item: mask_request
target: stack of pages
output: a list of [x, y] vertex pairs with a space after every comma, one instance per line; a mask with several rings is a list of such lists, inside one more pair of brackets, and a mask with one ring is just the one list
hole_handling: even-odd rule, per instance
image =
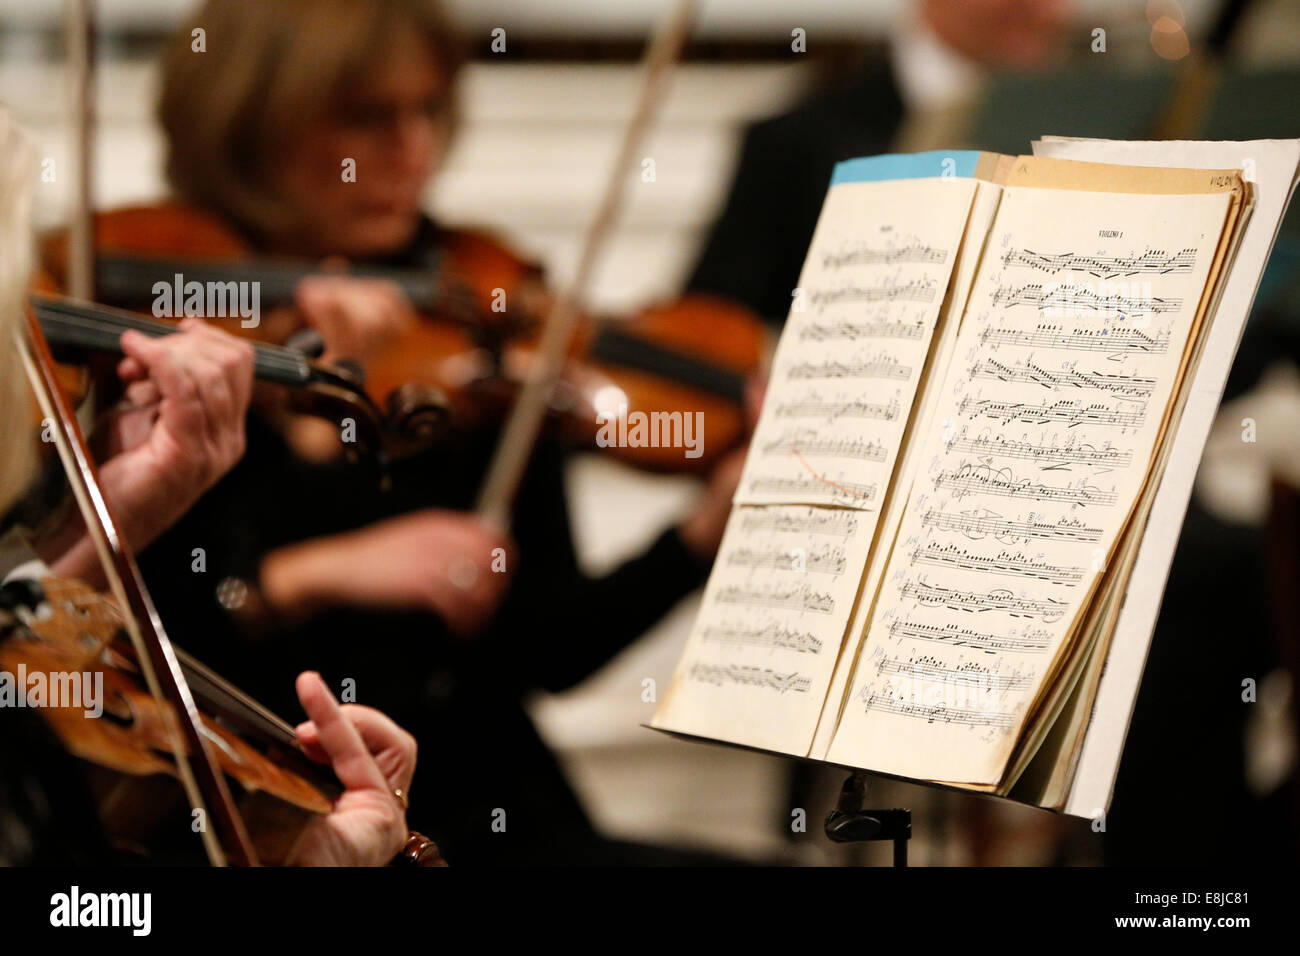
[[1148, 143], [1047, 139], [1022, 158], [969, 151], [883, 156], [840, 163], [835, 172], [773, 363], [768, 391], [721, 548], [687, 647], [652, 723], [658, 729], [1016, 799], [1087, 817], [1106, 807], [1196, 466], [1265, 263], [1297, 178], [1300, 142]]

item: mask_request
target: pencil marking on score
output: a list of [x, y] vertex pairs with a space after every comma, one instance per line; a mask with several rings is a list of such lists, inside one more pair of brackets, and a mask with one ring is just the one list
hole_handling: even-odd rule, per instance
[[856, 492], [837, 483], [819, 474], [802, 455], [797, 448], [792, 446], [791, 453], [797, 458], [815, 479], [822, 482], [848, 496], [868, 499], [872, 496], [860, 492]]

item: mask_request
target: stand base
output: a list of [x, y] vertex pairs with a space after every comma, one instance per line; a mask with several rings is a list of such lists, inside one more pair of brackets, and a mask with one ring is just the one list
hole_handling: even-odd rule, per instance
[[837, 807], [827, 815], [824, 825], [826, 836], [834, 842], [842, 843], [893, 840], [893, 866], [907, 867], [907, 848], [911, 835], [911, 810], [902, 808], [884, 809], [866, 809], [862, 807], [866, 792], [866, 772], [854, 771], [841, 789]]

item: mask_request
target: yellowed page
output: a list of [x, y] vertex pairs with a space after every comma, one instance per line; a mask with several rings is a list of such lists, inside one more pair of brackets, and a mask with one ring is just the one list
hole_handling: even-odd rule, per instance
[[975, 192], [971, 178], [930, 178], [838, 183], [829, 190], [773, 364], [769, 385], [726, 533], [693, 630], [652, 726], [793, 754], [807, 754], [860, 587], [880, 508], [890, 485], [902, 437], [929, 354], [937, 316], [945, 297]]
[[1090, 818], [1108, 807], [1129, 720], [1197, 466], [1278, 227], [1295, 188], [1300, 155], [1300, 140], [1261, 140], [1241, 142], [1149, 142], [1071, 141], [1050, 137], [1033, 148], [1072, 158], [1141, 165], [1215, 168], [1245, 166], [1255, 192], [1255, 204], [1213, 322], [1170, 451], [1166, 473], [1156, 494], [1132, 575], [1141, 585], [1130, 589], [1120, 613], [1064, 812]]
[[[824, 759], [842, 710], [843, 700], [889, 556], [895, 540], [917, 470], [922, 449], [914, 436], [927, 433], [938, 403], [939, 391], [954, 354], [959, 327], [983, 248], [1001, 196], [1001, 188], [992, 182], [977, 180], [977, 192], [941, 319], [936, 328], [930, 362], [916, 400], [911, 431], [904, 439], [893, 486], [887, 496], [868, 564], [861, 597], [855, 609], [808, 756], [814, 759]], [[994, 173], [994, 162], [982, 163], [978, 176]], [[985, 154], [990, 161], [997, 159], [996, 154]]]
[[900, 439], [928, 353], [935, 322], [943, 301], [974, 194], [973, 179], [926, 179], [841, 183], [829, 191], [774, 360], [767, 393], [735, 500], [742, 504], [815, 503], [879, 511], [891, 477]]
[[805, 754], [860, 583], [873, 525], [870, 514], [855, 509], [796, 506], [741, 506], [733, 509], [690, 641], [652, 726], [789, 753]]
[[[1180, 369], [1228, 209], [1228, 195], [1205, 172], [1159, 194], [1158, 171], [1071, 170], [1083, 179], [1095, 172], [1097, 186], [1119, 187], [1115, 177], [1127, 177], [1144, 194], [1024, 187], [1022, 181], [1049, 183], [1059, 172], [1021, 159], [1011, 173], [960, 338], [935, 431], [926, 437], [925, 474], [917, 480], [829, 760], [907, 776], [991, 787], [1000, 782], [1029, 710], [1085, 607], [1142, 487]], [[1172, 194], [1199, 187], [1203, 194]]]

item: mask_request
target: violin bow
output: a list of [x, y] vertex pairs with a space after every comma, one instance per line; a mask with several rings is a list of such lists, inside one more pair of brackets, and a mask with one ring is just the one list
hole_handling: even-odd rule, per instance
[[698, 0], [679, 0], [662, 21], [645, 54], [642, 84], [638, 102], [623, 136], [620, 149], [605, 185], [603, 196], [587, 228], [574, 278], [553, 301], [544, 323], [536, 364], [529, 372], [499, 438], [475, 507], [478, 517], [502, 531], [508, 531], [512, 507], [580, 319], [578, 307], [584, 296], [600, 254], [627, 198], [624, 177], [635, 162], [636, 151], [662, 103], [674, 65], [678, 61], [698, 9]]
[[[212, 865], [257, 865], [256, 853], [201, 725], [197, 706], [140, 572], [108, 504], [75, 413], [59, 385], [55, 365], [30, 302], [25, 303], [25, 329], [15, 332], [15, 344], [45, 419], [112, 593], [123, 613], [123, 624], [137, 655], [139, 667], [152, 696], [161, 703], [170, 703], [173, 719], [165, 721], [178, 775], [192, 808], [201, 812], [200, 838]], [[94, 88], [94, 27], [93, 0], [66, 0], [65, 23], [71, 96], [70, 107], [76, 132], [73, 138], [75, 181], [69, 243], [69, 286], [72, 294], [88, 300], [93, 298], [92, 148]]]
[[67, 290], [69, 295], [87, 301], [94, 301], [93, 157], [95, 74], [94, 68], [95, 28], [93, 0], [65, 0], [65, 36], [69, 74], [69, 110], [74, 130], [71, 140], [73, 179], [74, 183], [68, 237]]
[[140, 571], [103, 492], [96, 469], [72, 407], [60, 389], [53, 359], [30, 304], [26, 306], [26, 334], [15, 333], [16, 343], [34, 391], [109, 584], [109, 590], [124, 613], [124, 627], [135, 650], [141, 672], [154, 699], [169, 704], [176, 719], [166, 721], [179, 777], [193, 809], [201, 811], [204, 823], [199, 832], [212, 865], [257, 865], [256, 853], [201, 724], [198, 708]]

